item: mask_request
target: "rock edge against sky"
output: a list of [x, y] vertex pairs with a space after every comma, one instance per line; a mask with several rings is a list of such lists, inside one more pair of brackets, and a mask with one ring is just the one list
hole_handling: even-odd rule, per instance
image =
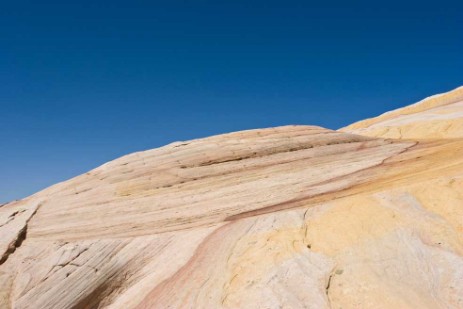
[[0, 308], [374, 308], [463, 308], [463, 86], [447, 93], [430, 97], [416, 104], [356, 123], [337, 131], [311, 126], [290, 126], [238, 132], [184, 142], [178, 142], [156, 149], [127, 155], [65, 182], [60, 183], [26, 198], [0, 207]]

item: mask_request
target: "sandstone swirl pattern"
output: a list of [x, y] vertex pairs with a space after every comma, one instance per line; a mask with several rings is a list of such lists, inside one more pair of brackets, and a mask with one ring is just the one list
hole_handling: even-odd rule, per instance
[[127, 155], [68, 181], [56, 185], [27, 198], [0, 206], [0, 308], [374, 308], [463, 308], [463, 87], [403, 109], [335, 131], [312, 126], [291, 126], [239, 132], [185, 142], [178, 142], [156, 149]]

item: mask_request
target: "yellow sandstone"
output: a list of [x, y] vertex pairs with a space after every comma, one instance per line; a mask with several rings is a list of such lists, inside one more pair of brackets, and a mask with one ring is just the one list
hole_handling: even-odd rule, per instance
[[463, 308], [463, 87], [453, 91], [426, 99], [416, 104], [335, 131], [313, 126], [291, 126], [239, 132], [172, 144], [156, 149], [127, 155], [65, 182], [60, 183], [26, 198], [0, 207], [0, 308], [274, 308]]

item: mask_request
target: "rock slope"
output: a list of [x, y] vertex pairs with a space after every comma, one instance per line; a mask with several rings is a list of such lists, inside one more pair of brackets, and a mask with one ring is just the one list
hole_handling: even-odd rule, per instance
[[378, 117], [357, 122], [341, 130], [342, 131], [374, 137], [412, 139], [422, 139], [459, 138], [463, 137], [463, 86], [452, 91], [427, 98], [413, 105], [386, 113]]
[[108, 163], [74, 179], [58, 184], [27, 198], [0, 207], [0, 308], [444, 308], [463, 308], [463, 118], [462, 87], [452, 92], [427, 99], [415, 105], [335, 131], [312, 126], [291, 126], [239, 132], [185, 142], [178, 142], [157, 149], [131, 154]]

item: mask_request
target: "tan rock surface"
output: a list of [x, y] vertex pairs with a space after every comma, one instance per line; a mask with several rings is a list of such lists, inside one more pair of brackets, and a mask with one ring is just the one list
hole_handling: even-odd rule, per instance
[[385, 113], [377, 117], [357, 122], [342, 129], [342, 131], [368, 136], [388, 138], [423, 139], [459, 138], [463, 137], [463, 86], [449, 92], [432, 96], [412, 105], [396, 110]]
[[[344, 129], [370, 137], [309, 126], [292, 126], [239, 132], [185, 142], [178, 142], [157, 149], [132, 154], [113, 161], [75, 178], [51, 187], [25, 199], [0, 207], [0, 308], [463, 308], [463, 138], [461, 132], [463, 108], [460, 89], [390, 114], [386, 120], [369, 120]], [[416, 135], [416, 140], [405, 131], [404, 140], [376, 138], [371, 126], [383, 123], [407, 124], [426, 133], [430, 111], [445, 107], [445, 117], [438, 120], [452, 122], [451, 129], [434, 131], [432, 140]]]

